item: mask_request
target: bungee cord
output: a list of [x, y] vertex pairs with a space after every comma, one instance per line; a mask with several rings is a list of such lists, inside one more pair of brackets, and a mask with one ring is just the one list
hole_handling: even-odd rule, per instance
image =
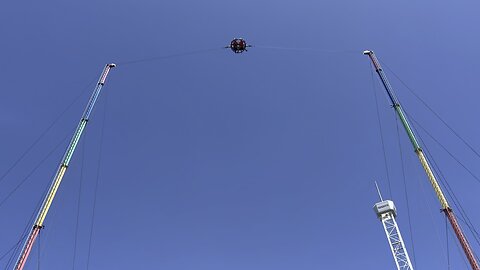
[[[167, 55], [150, 57], [118, 62], [118, 65], [123, 66], [163, 60], [171, 59], [193, 55], [197, 55], [209, 53], [225, 49], [225, 47], [215, 48], [198, 50]], [[92, 217], [91, 219], [90, 234], [88, 249], [87, 268], [89, 267], [92, 242], [92, 238], [94, 225], [95, 211], [100, 173], [100, 164], [102, 153], [106, 108], [106, 100], [105, 102], [104, 121], [102, 125], [101, 136], [100, 154], [96, 178]], [[246, 47], [250, 47], [262, 49], [267, 49], [291, 51], [335, 54], [344, 53], [359, 53], [355, 50], [325, 50], [310, 48], [295, 48], [283, 47], [248, 45], [246, 45], [238, 50], [241, 52], [246, 51]], [[390, 181], [383, 137], [382, 127], [380, 127], [380, 132], [382, 137], [382, 141], [387, 177], [389, 188], [390, 196], [392, 196], [391, 192]], [[402, 146], [399, 138], [399, 143], [405, 189], [405, 191], [407, 198], [407, 208], [409, 208], [409, 204], [408, 199], [403, 155], [401, 150]], [[478, 153], [445, 122], [432, 110], [433, 113], [460, 139], [473, 151], [480, 157]], [[40, 138], [36, 140], [32, 146], [28, 148], [24, 155], [28, 153], [44, 135], [43, 133]], [[77, 212], [77, 221], [75, 236], [75, 253], [76, 251], [76, 247], [78, 223], [79, 217]], [[13, 247], [4, 255], [0, 259], [4, 258], [8, 254], [14, 249], [20, 248], [18, 243]], [[30, 176], [29, 174], [14, 190], [14, 193]], [[412, 235], [412, 227], [410, 219], [410, 209], [408, 209], [410, 232]], [[79, 198], [77, 211], [79, 211], [80, 205], [81, 183], [80, 184]], [[13, 193], [7, 196], [3, 201], [0, 201], [0, 208], [3, 204]], [[378, 104], [376, 92], [375, 93], [375, 101], [377, 104], [377, 113], [378, 115]], [[19, 242], [20, 243], [25, 239], [26, 235], [23, 235]], [[5, 177], [16, 164], [14, 162], [14, 166], [6, 172]], [[74, 252], [73, 268], [75, 268], [75, 254]], [[38, 260], [38, 268], [40, 268], [40, 254]], [[399, 133], [399, 127], [397, 121], [397, 136]], [[415, 251], [413, 248], [414, 262], [415, 264]], [[480, 180], [476, 177], [465, 167], [477, 180]], [[4, 176], [0, 177], [0, 182], [3, 180]], [[82, 171], [83, 169], [83, 155], [82, 157]], [[412, 248], [413, 246], [413, 236], [411, 236], [412, 240]], [[22, 155], [18, 162], [24, 157]], [[38, 250], [40, 253], [40, 246], [38, 246]], [[56, 123], [56, 119], [52, 125], [52, 126]], [[379, 124], [381, 118], [377, 115], [379, 118]], [[44, 159], [46, 160], [50, 154]], [[45, 133], [49, 131], [48, 128]], [[462, 218], [460, 220], [465, 222]], [[32, 173], [37, 169], [35, 168]]]
[[157, 56], [142, 58], [127, 61], [123, 61], [117, 62], [117, 65], [121, 65], [122, 66], [141, 63], [154, 61], [170, 59], [175, 58], [182, 57], [190, 55], [195, 55], [207, 53], [215, 51], [219, 51], [224, 49], [224, 47], [217, 47], [219, 48], [214, 48], [197, 50], [180, 53], [171, 54], [169, 55]]
[[253, 48], [265, 49], [282, 50], [290, 51], [309, 52], [327, 53], [331, 54], [342, 53], [347, 53], [358, 54], [359, 50], [327, 50], [323, 49], [307, 48], [284, 47], [276, 46], [270, 46], [256, 45], [252, 45]]
[[116, 65], [122, 65], [122, 66], [141, 63], [148, 62], [163, 60], [187, 56], [192, 55], [196, 55], [208, 53], [216, 51], [224, 50], [226, 48], [230, 48], [233, 52], [237, 53], [241, 53], [248, 50], [246, 49], [249, 48], [270, 49], [277, 50], [281, 50], [307, 52], [330, 53], [348, 53], [357, 54], [359, 50], [329, 50], [310, 48], [303, 48], [283, 47], [275, 46], [253, 45], [247, 44], [244, 39], [240, 38], [235, 38], [230, 45], [222, 47], [210, 48], [190, 51], [165, 55], [155, 56], [136, 59], [125, 61], [118, 61]]

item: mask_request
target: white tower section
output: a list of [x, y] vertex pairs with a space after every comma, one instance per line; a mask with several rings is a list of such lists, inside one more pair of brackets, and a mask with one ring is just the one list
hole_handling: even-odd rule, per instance
[[395, 262], [398, 270], [413, 270], [413, 268], [402, 237], [395, 219], [396, 215], [396, 208], [393, 201], [387, 200], [383, 201], [375, 203], [374, 210], [377, 215], [377, 217], [381, 220], [386, 233]]

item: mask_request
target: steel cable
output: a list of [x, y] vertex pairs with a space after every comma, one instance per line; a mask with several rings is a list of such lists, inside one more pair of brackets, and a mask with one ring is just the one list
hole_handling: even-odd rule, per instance
[[387, 159], [386, 150], [383, 133], [384, 133], [383, 130], [381, 121], [380, 116], [378, 99], [376, 90], [377, 88], [374, 80], [374, 76], [373, 72], [371, 68], [371, 63], [369, 63], [372, 80], [373, 92], [375, 100], [376, 106], [376, 110], [379, 128], [379, 131], [381, 139], [382, 149], [384, 161], [385, 170], [387, 179], [389, 194], [391, 199], [393, 199], [391, 184], [389, 169]]
[[404, 156], [403, 154], [399, 128], [398, 122], [398, 118], [396, 116], [396, 127], [398, 143], [402, 172], [403, 181], [404, 187], [405, 199], [406, 197], [407, 212], [408, 220], [409, 224], [410, 238], [412, 248], [413, 260], [414, 268], [416, 268], [416, 257], [414, 241], [413, 234], [412, 224], [411, 220], [410, 207], [408, 192], [406, 180], [405, 166], [404, 161]]
[[87, 135], [87, 132], [83, 138], [82, 147], [81, 165], [80, 170], [80, 177], [78, 194], [77, 205], [77, 210], [75, 230], [74, 245], [73, 255], [72, 270], [74, 270], [75, 266], [77, 251], [78, 231], [79, 227], [80, 207], [81, 204], [82, 186], [84, 178], [84, 174], [85, 152], [85, 147]]
[[103, 118], [102, 122], [100, 138], [99, 155], [97, 167], [96, 177], [94, 191], [94, 197], [92, 213], [91, 219], [90, 230], [87, 258], [87, 270], [89, 269], [90, 264], [91, 252], [93, 232], [96, 209], [98, 190], [99, 181], [103, 149], [104, 137], [106, 121], [107, 110], [108, 106], [108, 91], [106, 91], [104, 106]]
[[469, 148], [479, 159], [480, 157], [480, 153], [476, 150], [462, 137], [444, 120], [440, 117], [440, 116], [430, 105], [417, 94], [391, 69], [384, 62], [380, 61], [394, 76], [395, 77], [414, 95], [422, 104], [438, 118], [451, 132]]
[[206, 49], [198, 50], [187, 52], [173, 54], [169, 55], [159, 56], [155, 56], [146, 58], [142, 58], [134, 60], [124, 61], [118, 62], [117, 65], [128, 65], [140, 63], [167, 59], [185, 56], [189, 55], [193, 55], [205, 53], [215, 51], [217, 51], [225, 48], [209, 48], [211, 49]]
[[65, 114], [86, 92], [90, 86], [94, 83], [95, 79], [95, 77], [81, 92], [81, 93], [72, 100], [66, 107], [54, 120], [33, 142], [32, 144], [27, 147], [27, 148], [14, 162], [0, 177], [0, 182], [4, 181], [5, 179], [9, 174], [27, 155], [55, 125]]

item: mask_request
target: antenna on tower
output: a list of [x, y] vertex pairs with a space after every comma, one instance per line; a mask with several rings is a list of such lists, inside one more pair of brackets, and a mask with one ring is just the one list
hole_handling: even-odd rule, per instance
[[380, 190], [376, 181], [374, 181], [376, 189], [380, 199], [380, 201], [384, 201], [383, 200]]

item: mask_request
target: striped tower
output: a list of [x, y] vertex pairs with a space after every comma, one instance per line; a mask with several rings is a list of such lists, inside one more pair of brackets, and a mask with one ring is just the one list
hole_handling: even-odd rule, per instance
[[376, 71], [379, 76], [392, 104], [392, 105], [401, 121], [404, 128], [411, 142], [415, 152], [419, 160], [427, 175], [429, 181], [432, 186], [441, 206], [442, 211], [446, 216], [450, 223], [461, 246], [473, 270], [480, 270], [480, 268], [466, 237], [461, 228], [439, 184], [428, 160], [425, 156], [422, 149], [419, 144], [415, 134], [406, 116], [402, 107], [394, 93], [393, 89], [386, 76], [380, 64], [373, 51], [365, 50], [367, 51], [362, 52], [370, 58]]
[[71, 159], [79, 141], [88, 122], [91, 113], [108, 76], [110, 70], [117, 65], [114, 64], [107, 64], [104, 68], [93, 93], [90, 99], [72, 138], [62, 159], [58, 169], [50, 186], [47, 194], [36, 217], [35, 222], [25, 242], [15, 265], [15, 270], [21, 270], [23, 269], [34, 244], [37, 237], [40, 231], [43, 227], [44, 222], [58, 189], [67, 170]]

